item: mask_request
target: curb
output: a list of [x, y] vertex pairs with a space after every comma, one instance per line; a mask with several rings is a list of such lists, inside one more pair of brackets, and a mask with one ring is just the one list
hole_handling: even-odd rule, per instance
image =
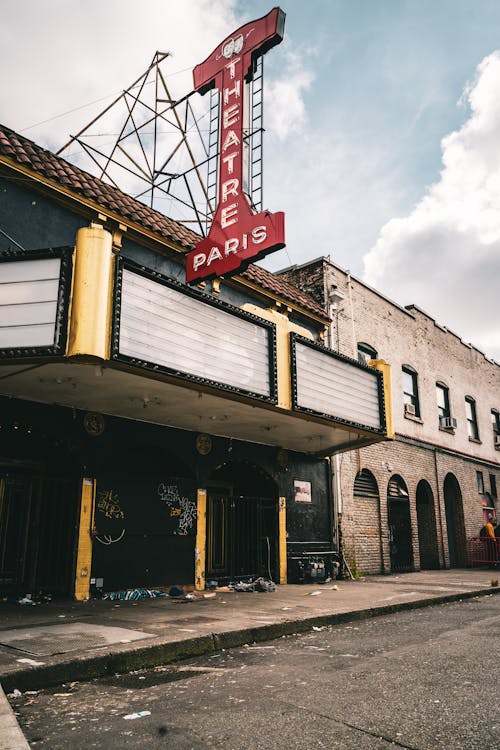
[[154, 644], [119, 652], [85, 656], [46, 666], [28, 668], [0, 677], [1, 684], [6, 692], [11, 692], [16, 688], [22, 691], [55, 686], [68, 681], [85, 681], [128, 671], [173, 663], [189, 658], [209, 655], [221, 650], [308, 632], [315, 627], [322, 627], [363, 620], [388, 614], [500, 593], [500, 588], [496, 587], [440, 596], [353, 611], [311, 617], [299, 620], [289, 620], [274, 624], [212, 634], [173, 642]]
[[0, 742], [0, 750], [29, 750], [29, 746], [19, 725], [12, 709], [0, 686], [0, 725], [1, 729]]

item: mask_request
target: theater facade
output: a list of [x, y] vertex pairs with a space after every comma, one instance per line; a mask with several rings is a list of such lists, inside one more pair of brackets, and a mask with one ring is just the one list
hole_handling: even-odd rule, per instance
[[224, 581], [261, 574], [283, 584], [294, 578], [294, 562], [301, 556], [335, 552], [337, 541], [332, 498], [330, 457], [335, 454], [391, 438], [388, 366], [381, 360], [365, 365], [329, 350], [322, 342], [330, 321], [323, 308], [306, 294], [254, 264], [237, 275], [186, 284], [184, 259], [200, 239], [195, 233], [5, 127], [0, 129], [0, 586], [3, 596], [42, 591], [83, 600], [95, 591], [186, 584], [202, 590], [208, 580]]

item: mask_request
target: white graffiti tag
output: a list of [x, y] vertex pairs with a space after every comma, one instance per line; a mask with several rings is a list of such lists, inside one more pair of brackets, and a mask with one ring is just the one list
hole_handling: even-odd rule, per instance
[[187, 535], [193, 527], [197, 514], [195, 501], [186, 497], [180, 497], [178, 486], [161, 483], [158, 487], [158, 493], [161, 499], [170, 510], [170, 516], [174, 518], [178, 517], [178, 526], [175, 533], [179, 535]]

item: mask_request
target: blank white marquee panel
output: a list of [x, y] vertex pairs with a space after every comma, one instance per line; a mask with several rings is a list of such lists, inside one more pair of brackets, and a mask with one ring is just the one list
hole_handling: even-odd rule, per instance
[[47, 346], [52, 346], [55, 342], [57, 307], [61, 265], [61, 258], [50, 258], [48, 259], [26, 260], [0, 263], [0, 348], [17, 348]]
[[157, 282], [125, 269], [123, 275], [119, 346], [119, 354], [155, 364], [190, 375], [261, 395], [270, 396], [269, 356], [270, 352], [268, 329]]
[[297, 406], [306, 409], [368, 427], [380, 429], [383, 425], [381, 420], [377, 373], [364, 370], [349, 362], [338, 359], [326, 353], [295, 341], [296, 360]]

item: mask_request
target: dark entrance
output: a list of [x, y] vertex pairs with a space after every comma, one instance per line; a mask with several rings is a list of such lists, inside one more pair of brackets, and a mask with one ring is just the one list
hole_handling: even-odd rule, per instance
[[207, 499], [207, 542], [206, 579], [229, 580], [239, 578], [261, 576], [276, 580], [277, 569], [278, 519], [277, 496], [274, 482], [257, 467], [241, 462], [235, 462], [222, 467], [213, 476]]
[[459, 484], [456, 478], [453, 474], [449, 473], [445, 478], [444, 487], [445, 511], [449, 553], [450, 567], [465, 567], [466, 563], [466, 542], [463, 511], [462, 496]]
[[17, 590], [25, 583], [26, 573], [26, 559], [29, 523], [33, 491], [33, 481], [25, 477], [19, 477], [2, 474], [0, 478], [0, 583], [3, 591], [7, 593], [12, 590]]
[[396, 475], [391, 478], [388, 487], [388, 518], [391, 571], [407, 572], [413, 570], [413, 552], [411, 530], [411, 522], [408, 491], [404, 482], [400, 476]]
[[417, 521], [418, 529], [420, 564], [421, 569], [438, 569], [439, 567], [435, 511], [433, 494], [430, 485], [425, 480], [421, 480], [417, 486], [416, 499]]
[[79, 509], [79, 473], [67, 451], [53, 443], [48, 435], [39, 433], [27, 422], [5, 419], [0, 435], [0, 592], [5, 595], [14, 596], [30, 593], [34, 597], [41, 592], [59, 596], [69, 596], [73, 591], [77, 524]]
[[16, 471], [0, 469], [0, 588], [2, 593], [15, 595], [29, 593], [34, 596], [41, 591], [55, 595], [69, 595], [72, 591], [77, 513], [77, 484], [74, 480], [62, 477], [50, 477], [43, 474], [33, 474], [19, 467]]

